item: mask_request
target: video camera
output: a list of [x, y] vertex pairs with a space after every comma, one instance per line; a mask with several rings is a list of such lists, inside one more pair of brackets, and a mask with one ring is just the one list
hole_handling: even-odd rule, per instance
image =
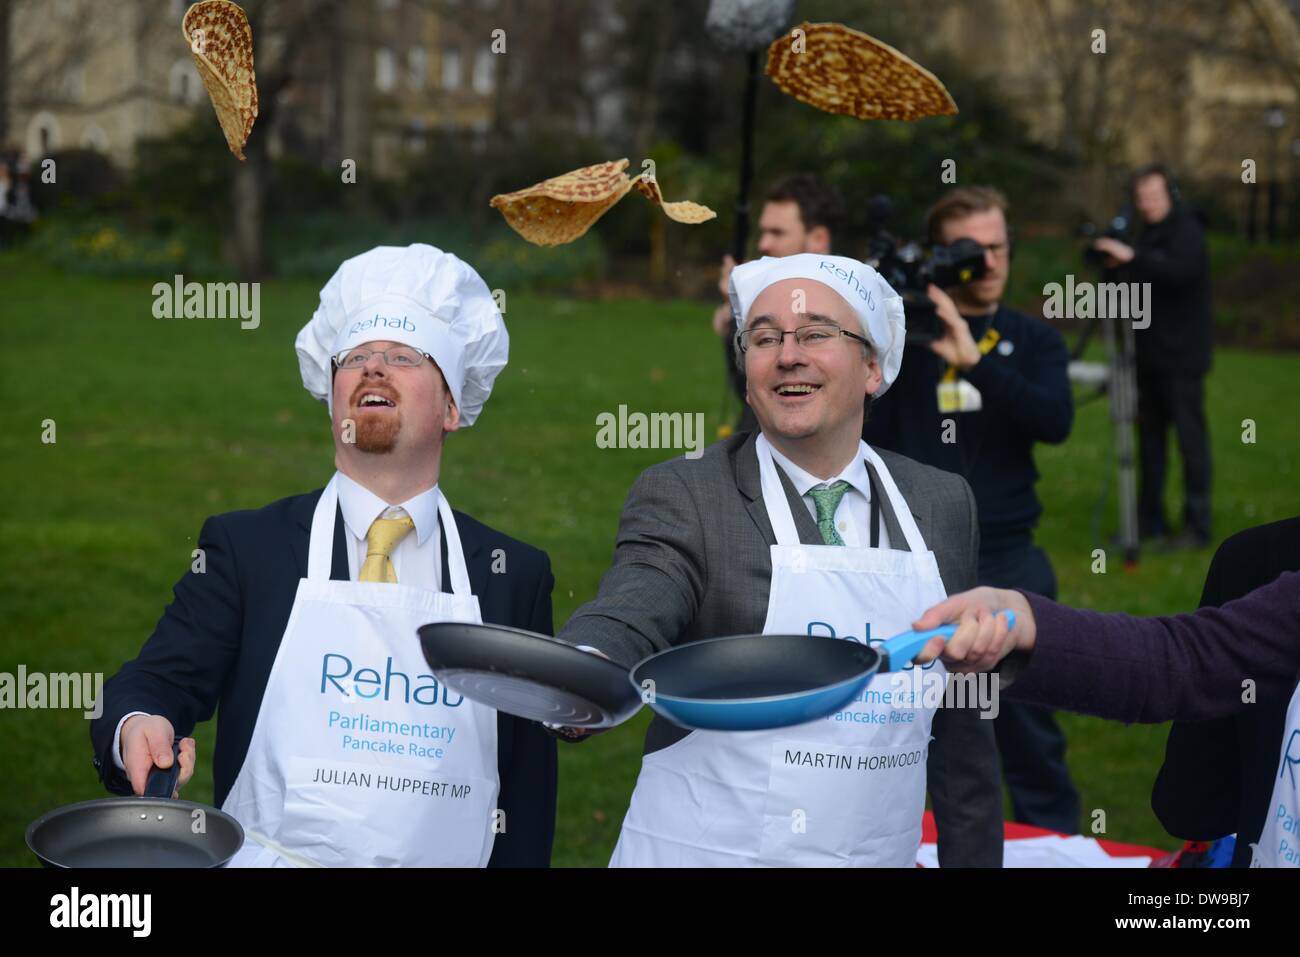
[[942, 289], [971, 282], [983, 277], [987, 270], [984, 246], [966, 237], [951, 244], [931, 246], [928, 251], [917, 241], [900, 242], [887, 228], [895, 209], [888, 196], [878, 195], [869, 202], [867, 215], [868, 233], [866, 260], [904, 300], [908, 343], [923, 343], [944, 337], [944, 327], [926, 291], [929, 284], [933, 283]]
[[1110, 238], [1132, 245], [1135, 222], [1134, 208], [1130, 205], [1125, 205], [1118, 214], [1110, 219], [1104, 229], [1099, 229], [1096, 224], [1089, 222], [1082, 224], [1077, 231], [1078, 236], [1087, 240], [1083, 253], [1084, 260], [1087, 265], [1098, 270], [1105, 269], [1107, 255], [1093, 248], [1092, 242], [1099, 238]]

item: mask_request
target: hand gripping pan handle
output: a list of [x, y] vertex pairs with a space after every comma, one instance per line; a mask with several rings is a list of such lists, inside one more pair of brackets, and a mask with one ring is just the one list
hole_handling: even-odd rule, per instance
[[180, 742], [177, 738], [173, 743], [173, 761], [171, 766], [165, 769], [155, 766], [148, 776], [143, 794], [144, 797], [171, 799], [175, 792], [180, 772]]
[[[880, 650], [885, 657], [882, 663], [881, 671], [891, 671], [899, 669], [914, 658], [933, 637], [943, 637], [945, 642], [953, 637], [958, 626], [952, 623], [938, 628], [922, 631], [908, 631], [887, 640], [881, 645]], [[1008, 630], [1014, 629], [1016, 620], [1014, 612], [1003, 608], [997, 614], [1006, 614]]]

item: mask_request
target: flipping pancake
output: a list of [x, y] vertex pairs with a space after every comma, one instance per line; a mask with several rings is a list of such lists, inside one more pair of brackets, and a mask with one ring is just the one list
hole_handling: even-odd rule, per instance
[[766, 73], [781, 90], [796, 99], [828, 112], [848, 115], [864, 120], [890, 119], [907, 120], [958, 113], [956, 103], [938, 78], [890, 45], [838, 23], [802, 23], [797, 29], [803, 31], [803, 49], [795, 50], [796, 41], [789, 32], [769, 45]]
[[231, 152], [240, 160], [245, 160], [243, 150], [258, 114], [258, 104], [251, 29], [244, 11], [237, 5], [226, 0], [204, 0], [188, 8], [182, 23], [182, 32], [208, 93]]

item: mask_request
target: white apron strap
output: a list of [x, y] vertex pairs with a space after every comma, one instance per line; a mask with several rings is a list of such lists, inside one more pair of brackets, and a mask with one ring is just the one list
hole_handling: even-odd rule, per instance
[[453, 512], [446, 498], [439, 488], [438, 501], [438, 509], [443, 531], [446, 537], [448, 562], [448, 572], [453, 593], [458, 596], [469, 596], [471, 592], [465, 559]]
[[325, 865], [297, 853], [274, 841], [270, 838], [246, 826], [244, 830], [247, 838], [278, 855], [287, 862], [301, 868], [323, 868]]
[[919, 556], [929, 550], [922, 537], [909, 506], [880, 456], [863, 441], [860, 445], [860, 453], [876, 467], [877, 474], [894, 510], [896, 520], [911, 551]]
[[[800, 542], [788, 501], [778, 476], [776, 465], [766, 438], [760, 434], [755, 444], [759, 462], [764, 503], [778, 545], [798, 545]], [[909, 507], [880, 456], [861, 440], [859, 454], [874, 465], [884, 492], [888, 496], [898, 523], [910, 550], [918, 556], [929, 551], [919, 531]]]
[[761, 485], [764, 503], [777, 545], [788, 546], [800, 545], [800, 541], [791, 510], [783, 487], [778, 476], [776, 467], [769, 444], [764, 436], [760, 433], [755, 444], [760, 467]]
[[310, 531], [307, 578], [314, 581], [328, 581], [331, 575], [332, 565], [332, 552], [338, 501], [337, 472], [323, 490], [315, 510]]
[[[308, 562], [308, 578], [315, 581], [329, 581], [332, 569], [332, 551], [338, 500], [337, 473], [325, 487], [315, 509], [310, 534]], [[446, 497], [439, 490], [437, 506], [442, 530], [447, 542], [448, 572], [453, 594], [460, 596], [469, 596], [471, 592], [465, 559], [454, 516]]]

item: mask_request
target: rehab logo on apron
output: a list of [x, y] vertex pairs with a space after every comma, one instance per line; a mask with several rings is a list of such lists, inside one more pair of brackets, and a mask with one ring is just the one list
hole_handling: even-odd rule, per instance
[[1258, 844], [1253, 846], [1251, 867], [1285, 867], [1300, 868], [1300, 685], [1298, 685], [1289, 705], [1285, 723], [1278, 773], [1269, 804], [1264, 826]]

